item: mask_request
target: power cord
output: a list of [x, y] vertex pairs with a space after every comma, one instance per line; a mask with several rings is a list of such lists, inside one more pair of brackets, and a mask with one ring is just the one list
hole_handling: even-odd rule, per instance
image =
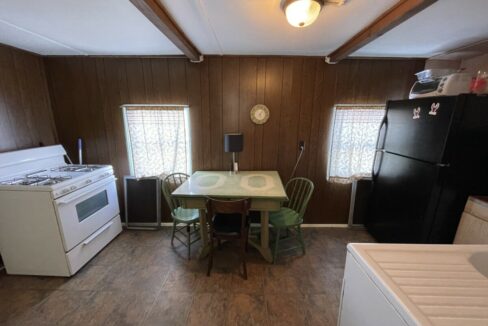
[[299, 144], [299, 150], [300, 152], [295, 165], [291, 174], [289, 178], [289, 180], [292, 179], [295, 174], [296, 170], [301, 159], [305, 148], [305, 143], [304, 141], [300, 141]]

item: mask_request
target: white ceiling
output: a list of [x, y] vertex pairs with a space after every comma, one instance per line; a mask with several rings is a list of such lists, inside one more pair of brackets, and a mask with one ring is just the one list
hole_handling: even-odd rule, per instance
[[182, 53], [127, 0], [0, 0], [0, 43], [6, 44], [44, 55], [137, 55], [180, 54]]
[[382, 13], [396, 3], [398, 0], [350, 0], [343, 6], [328, 5], [324, 7], [316, 22], [306, 28], [300, 29], [293, 27], [287, 23], [286, 18], [280, 7], [280, 0], [188, 0], [184, 1], [166, 0], [159, 0], [164, 6], [186, 34], [203, 54], [252, 54], [275, 55], [324, 55], [334, 50]]
[[[324, 56], [330, 53], [371, 22], [380, 14], [395, 4], [399, 0], [348, 0], [344, 6], [326, 5], [315, 24], [300, 30], [290, 26], [280, 8], [280, 0], [159, 0], [200, 51], [205, 54], [317, 55]], [[173, 55], [182, 53], [144, 17], [128, 0], [0, 0], [0, 42], [45, 55]], [[378, 56], [429, 57], [466, 43], [488, 37], [488, 0], [439, 0], [438, 2], [356, 52], [354, 56]]]
[[364, 47], [355, 53], [355, 55], [364, 56], [407, 56], [430, 57], [461, 46], [484, 39], [488, 39], [488, 0], [438, 0], [437, 2]]

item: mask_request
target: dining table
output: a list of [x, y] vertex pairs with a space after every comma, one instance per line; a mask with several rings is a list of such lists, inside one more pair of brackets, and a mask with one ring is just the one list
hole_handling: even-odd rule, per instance
[[194, 209], [199, 209], [200, 232], [202, 244], [198, 257], [202, 258], [208, 255], [210, 247], [206, 211], [206, 201], [210, 198], [225, 200], [241, 199], [245, 198], [251, 200], [250, 211], [260, 211], [260, 231], [259, 236], [250, 236], [249, 240], [249, 244], [257, 249], [267, 262], [272, 262], [272, 255], [269, 243], [269, 212], [279, 211], [283, 203], [288, 200], [282, 181], [277, 171], [240, 171], [236, 173], [227, 171], [197, 171], [190, 176], [184, 183], [172, 192], [172, 196], [178, 200], [183, 208]]

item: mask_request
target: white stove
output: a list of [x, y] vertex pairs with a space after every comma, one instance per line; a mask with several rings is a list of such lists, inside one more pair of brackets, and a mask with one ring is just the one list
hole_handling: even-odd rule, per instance
[[[11, 176], [4, 178], [0, 175], [0, 189], [24, 190], [35, 191], [52, 191], [54, 199], [60, 197], [83, 187], [97, 181], [113, 175], [113, 168], [109, 165], [86, 165], [68, 164], [70, 165], [59, 166], [52, 168], [47, 168]], [[29, 185], [29, 188], [24, 187]]]
[[66, 153], [61, 144], [0, 154], [0, 251], [8, 274], [18, 274], [68, 276], [72, 275], [118, 234], [121, 230], [118, 201], [112, 165], [84, 165], [66, 164], [65, 159]]

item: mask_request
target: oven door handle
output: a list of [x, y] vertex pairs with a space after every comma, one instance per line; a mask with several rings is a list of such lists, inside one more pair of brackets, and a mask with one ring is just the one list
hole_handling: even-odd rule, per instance
[[89, 237], [83, 241], [83, 245], [85, 246], [89, 244], [104, 232], [112, 226], [114, 222], [112, 221], [111, 221], [105, 225]]
[[[70, 198], [67, 198], [63, 197], [57, 200], [56, 199], [56, 204], [59, 205], [64, 205], [68, 204], [81, 197], [87, 194], [105, 186], [110, 183], [115, 181], [117, 179], [113, 177], [112, 177], [108, 179], [108, 180], [101, 183], [100, 184], [96, 183], [85, 188], [89, 188], [81, 193], [75, 195], [77, 196], [69, 197], [70, 196], [65, 196]], [[95, 186], [97, 187], [92, 187]]]

